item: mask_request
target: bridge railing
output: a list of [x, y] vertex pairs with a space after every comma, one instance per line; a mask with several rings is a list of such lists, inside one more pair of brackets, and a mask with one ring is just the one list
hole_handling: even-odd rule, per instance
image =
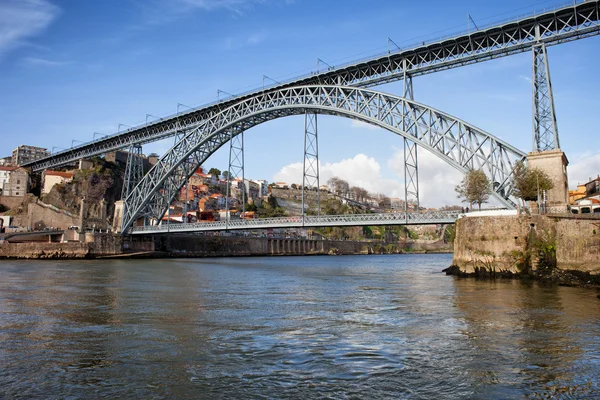
[[423, 212], [399, 212], [371, 214], [324, 215], [320, 216], [295, 216], [258, 219], [234, 219], [219, 221], [207, 221], [192, 223], [164, 223], [157, 225], [140, 226], [131, 228], [130, 233], [147, 233], [226, 230], [250, 229], [314, 227], [325, 226], [348, 226], [387, 225], [453, 223], [460, 215], [460, 211], [427, 211]]

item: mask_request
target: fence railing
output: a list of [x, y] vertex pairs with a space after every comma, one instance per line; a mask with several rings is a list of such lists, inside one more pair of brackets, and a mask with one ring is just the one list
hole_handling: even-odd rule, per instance
[[178, 232], [211, 231], [249, 229], [315, 227], [338, 226], [398, 225], [441, 224], [454, 223], [461, 213], [457, 211], [428, 211], [424, 212], [397, 212], [387, 213], [309, 216], [295, 216], [275, 218], [253, 219], [233, 219], [221, 221], [208, 221], [192, 223], [163, 223], [159, 225], [140, 226], [131, 228], [131, 234]]

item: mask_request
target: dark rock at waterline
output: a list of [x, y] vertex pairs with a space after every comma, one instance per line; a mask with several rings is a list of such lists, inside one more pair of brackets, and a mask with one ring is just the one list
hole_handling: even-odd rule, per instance
[[[503, 279], [518, 279], [527, 280], [532, 279], [542, 283], [555, 284], [560, 286], [597, 288], [600, 292], [600, 275], [593, 275], [588, 272], [573, 270], [563, 270], [556, 268], [549, 268], [532, 271], [517, 273], [502, 270], [498, 271], [491, 271], [485, 268], [479, 267], [475, 267], [472, 273], [463, 272], [458, 266], [453, 265], [441, 271], [449, 275], [460, 277], [470, 277], [483, 280], [500, 278]], [[600, 294], [596, 297], [600, 298]]]
[[463, 272], [462, 272], [459, 266], [455, 265], [451, 265], [451, 266], [447, 268], [442, 270], [446, 275], [461, 276], [463, 276], [467, 274]]

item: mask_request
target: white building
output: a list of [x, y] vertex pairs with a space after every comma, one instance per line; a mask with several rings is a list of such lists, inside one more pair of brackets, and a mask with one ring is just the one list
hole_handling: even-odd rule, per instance
[[256, 180], [252, 181], [259, 185], [259, 198], [262, 198], [268, 196], [268, 182], [265, 180]]
[[245, 188], [248, 198], [253, 200], [257, 198], [262, 197], [261, 195], [260, 186], [257, 182], [251, 180], [245, 179], [244, 182]]
[[10, 174], [14, 169], [15, 171], [16, 167], [0, 166], [0, 195], [2, 195], [6, 184], [6, 186], [8, 186], [10, 178]]
[[43, 174], [42, 180], [43, 184], [42, 189], [42, 194], [46, 194], [49, 193], [54, 185], [59, 184], [70, 182], [72, 181], [74, 175], [73, 171], [68, 172], [47, 170]]

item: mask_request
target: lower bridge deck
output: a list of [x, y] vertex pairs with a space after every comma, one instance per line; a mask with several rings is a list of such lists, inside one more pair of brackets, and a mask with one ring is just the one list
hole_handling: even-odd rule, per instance
[[453, 224], [460, 215], [461, 211], [430, 211], [426, 212], [399, 212], [370, 214], [302, 216], [256, 219], [233, 219], [222, 221], [205, 221], [193, 223], [163, 223], [159, 225], [152, 225], [131, 227], [130, 234], [157, 234], [171, 232], [190, 232], [213, 231], [259, 229], [282, 228], [306, 228], [329, 227], [359, 226], [395, 225]]

